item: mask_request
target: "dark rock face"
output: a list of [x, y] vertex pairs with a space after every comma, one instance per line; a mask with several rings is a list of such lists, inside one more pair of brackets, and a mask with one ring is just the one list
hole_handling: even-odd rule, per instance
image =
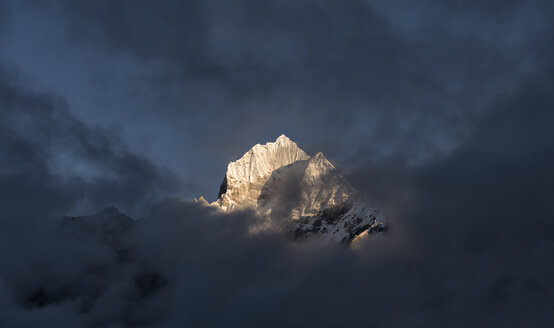
[[227, 180], [227, 176], [225, 176], [220, 186], [219, 192], [218, 195], [218, 199], [224, 194], [227, 192], [227, 187], [228, 185]]
[[294, 222], [294, 226], [292, 231], [294, 239], [303, 239], [308, 237], [313, 234], [328, 233], [330, 225], [336, 225], [343, 215], [349, 211], [352, 205], [345, 205], [343, 206], [338, 206], [326, 209], [321, 212], [321, 214], [314, 217], [303, 217], [298, 220], [298, 222]]
[[318, 235], [322, 236], [326, 235], [344, 245], [349, 245], [355, 237], [359, 235], [365, 231], [369, 234], [385, 231], [386, 227], [383, 223], [379, 221], [375, 215], [361, 216], [356, 213], [351, 213], [352, 204], [345, 204], [329, 208], [322, 211], [317, 215], [312, 217], [303, 217], [290, 223], [288, 231], [293, 240], [303, 240]]

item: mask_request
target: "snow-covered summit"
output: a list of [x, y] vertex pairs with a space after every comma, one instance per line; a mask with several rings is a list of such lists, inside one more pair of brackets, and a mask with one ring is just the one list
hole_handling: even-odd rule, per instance
[[225, 211], [243, 208], [252, 208], [267, 219], [269, 225], [274, 224], [285, 227], [294, 234], [296, 239], [316, 235], [324, 236], [332, 240], [348, 243], [363, 232], [368, 233], [379, 231], [385, 227], [379, 210], [356, 200], [357, 192], [320, 151], [313, 157], [309, 156], [285, 135], [281, 135], [275, 142], [269, 142], [264, 145], [255, 145], [239, 159], [228, 164], [226, 174], [220, 189], [217, 202], [211, 203]]
[[297, 161], [311, 158], [292, 141], [288, 137], [283, 134], [274, 142], [269, 142], [264, 145], [257, 144], [244, 154], [239, 160], [229, 163], [227, 169], [225, 177], [220, 190], [218, 202], [223, 209], [232, 209], [238, 206], [242, 207], [247, 206], [256, 207], [258, 197], [263, 186], [268, 178], [274, 170]]

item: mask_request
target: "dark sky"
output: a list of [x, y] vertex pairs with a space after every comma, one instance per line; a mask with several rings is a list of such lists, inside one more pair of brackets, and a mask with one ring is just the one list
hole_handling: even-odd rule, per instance
[[365, 161], [398, 160], [415, 163], [446, 154], [468, 137], [474, 124], [482, 119], [491, 103], [509, 93], [521, 79], [542, 68], [549, 59], [548, 46], [551, 42], [551, 4], [547, 1], [466, 1], [447, 6], [441, 1], [427, 1], [418, 5], [400, 1], [237, 1], [227, 4], [223, 1], [54, 1], [3, 1], [1, 47], [2, 65], [18, 68], [37, 84], [64, 99], [71, 115], [85, 124], [114, 130], [132, 151], [172, 170], [184, 180], [186, 196], [204, 195], [213, 200], [227, 163], [255, 144], [273, 140], [283, 132], [309, 152], [321, 151], [346, 171]]
[[[546, 0], [417, 1], [229, 1], [20, 1], [0, 0], [0, 326], [34, 327], [38, 321], [49, 326], [303, 326], [374, 325], [378, 327], [551, 326], [554, 322], [554, 53], [554, 3]], [[315, 244], [290, 244], [277, 235], [247, 236], [246, 227], [253, 218], [248, 212], [226, 217], [166, 197], [190, 198], [201, 194], [214, 201], [227, 164], [255, 144], [271, 141], [284, 132], [310, 154], [321, 150], [369, 200], [383, 204], [392, 229], [386, 234], [367, 241], [356, 251]], [[144, 218], [129, 238], [136, 255], [131, 263], [116, 262], [105, 246], [59, 234], [56, 219], [67, 214], [88, 215], [112, 204], [136, 218]], [[143, 275], [159, 277], [161, 289], [152, 295], [136, 286]], [[48, 305], [36, 308], [28, 303], [29, 295], [43, 288]]]

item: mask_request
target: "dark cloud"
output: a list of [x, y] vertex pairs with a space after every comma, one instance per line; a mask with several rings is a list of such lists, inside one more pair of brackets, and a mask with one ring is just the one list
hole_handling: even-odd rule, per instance
[[[389, 327], [552, 326], [554, 267], [549, 259], [554, 249], [552, 200], [554, 193], [553, 91], [551, 4], [545, 1], [468, 1], [449, 5], [433, 1], [409, 5], [404, 2], [335, 2], [239, 1], [231, 5], [218, 2], [46, 2], [17, 4], [8, 16], [23, 18], [22, 9], [48, 21], [62, 22], [66, 39], [47, 39], [51, 49], [73, 50], [72, 55], [94, 49], [97, 61], [86, 62], [95, 73], [109, 71], [111, 59], [118, 65], [126, 55], [147, 69], [138, 73], [132, 64], [116, 72], [137, 83], [124, 87], [109, 74], [81, 87], [106, 92], [106, 98], [137, 98], [142, 107], [122, 106], [119, 125], [93, 124], [78, 116], [93, 109], [74, 108], [65, 98], [4, 63], [0, 73], [0, 326], [118, 327], [231, 326], [326, 326], [367, 325]], [[321, 150], [336, 158], [351, 182], [371, 201], [383, 204], [391, 229], [348, 249], [314, 241], [292, 243], [277, 230], [251, 235], [248, 228], [258, 219], [247, 211], [225, 215], [178, 198], [161, 199], [182, 190], [177, 177], [159, 166], [174, 155], [201, 174], [185, 184], [216, 192], [225, 159], [284, 131], [301, 140], [310, 151]], [[65, 226], [60, 218], [68, 213], [87, 214], [110, 205], [143, 217], [117, 238], [117, 249], [104, 238], [90, 238]], [[161, 137], [165, 160], [131, 151], [125, 131], [148, 129]], [[190, 140], [180, 156], [166, 146], [179, 137]], [[42, 75], [40, 80], [49, 85], [49, 75]], [[46, 30], [60, 24], [43, 23]], [[15, 38], [33, 44], [33, 38]], [[38, 67], [47, 60], [39, 56]]]
[[72, 117], [67, 104], [64, 99], [53, 93], [43, 90], [37, 85], [32, 86], [30, 77], [23, 75], [14, 68], [0, 67], [0, 104], [1, 108], [0, 127], [0, 144], [3, 150], [0, 156], [0, 193], [5, 201], [0, 205], [5, 216], [44, 213], [64, 214], [78, 206], [87, 210], [113, 204], [134, 212], [161, 195], [170, 191], [176, 192], [180, 183], [171, 174], [145, 159], [130, 152], [118, 139], [124, 133], [120, 127], [114, 126], [109, 128], [90, 127]]
[[[155, 201], [178, 190], [179, 182], [171, 173], [128, 151], [118, 139], [120, 131], [88, 126], [71, 116], [67, 103], [58, 95], [39, 86], [28, 76], [9, 66], [1, 66], [0, 71], [0, 197], [1, 252], [0, 291], [0, 325], [30, 327], [45, 321], [50, 325], [65, 326], [84, 326], [79, 314], [88, 309], [90, 300], [98, 298], [98, 290], [111, 282], [105, 275], [104, 266], [113, 266], [115, 261], [108, 247], [91, 241], [64, 237], [57, 233], [62, 215], [77, 211], [88, 211], [112, 204], [125, 208], [139, 216]], [[77, 306], [68, 300], [79, 300]]]
[[[250, 236], [247, 228], [257, 219], [247, 212], [225, 215], [180, 199], [169, 199], [156, 206], [148, 217], [136, 223], [125, 240], [134, 255], [130, 260], [119, 262], [107, 246], [69, 236], [53, 240], [45, 234], [20, 233], [19, 255], [11, 255], [10, 248], [2, 246], [2, 301], [7, 306], [5, 322], [40, 320], [54, 325], [66, 316], [71, 324], [112, 326], [326, 326], [367, 324], [392, 327], [415, 326], [547, 326], [554, 320], [550, 308], [554, 295], [551, 290], [554, 267], [548, 261], [554, 242], [551, 235], [553, 209], [550, 200], [553, 195], [553, 145], [548, 133], [554, 118], [550, 109], [554, 102], [550, 90], [554, 83], [550, 70], [530, 77], [498, 102], [464, 145], [445, 158], [425, 166], [381, 168], [380, 174], [386, 183], [372, 182], [367, 166], [359, 173], [358, 180], [369, 179], [367, 188], [381, 195], [392, 195], [384, 202], [393, 229], [362, 242], [356, 250], [313, 242], [291, 243], [276, 231]], [[45, 304], [40, 307], [28, 299], [43, 299]], [[25, 261], [19, 257], [24, 249]]]
[[[111, 122], [115, 118], [129, 127], [131, 144], [156, 159], [160, 158], [185, 177], [195, 192], [209, 194], [206, 181], [216, 189], [220, 181], [212, 172], [224, 169], [225, 163], [254, 143], [271, 140], [284, 132], [312, 153], [323, 150], [330, 159], [342, 166], [355, 166], [370, 158], [410, 160], [417, 163], [452, 150], [470, 134], [473, 124], [482, 118], [494, 97], [509, 90], [526, 74], [541, 68], [538, 58], [550, 39], [552, 6], [542, 0], [524, 3], [490, 1], [447, 4], [434, 1], [421, 3], [360, 1], [309, 1], [305, 2], [244, 0], [228, 4], [218, 1], [98, 2], [63, 1], [47, 5], [39, 1], [40, 17], [65, 28], [59, 40], [51, 41], [79, 54], [93, 51], [95, 60], [84, 60], [94, 76], [82, 87], [102, 91], [93, 99], [112, 109], [95, 115], [96, 120]], [[147, 151], [137, 135], [153, 143]], [[178, 150], [167, 152], [170, 143]]]

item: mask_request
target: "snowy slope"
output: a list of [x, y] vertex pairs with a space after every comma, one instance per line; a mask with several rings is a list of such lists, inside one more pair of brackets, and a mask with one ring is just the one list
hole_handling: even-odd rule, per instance
[[[262, 189], [258, 201], [258, 209], [265, 215], [275, 214], [275, 210], [279, 211], [278, 216], [296, 219], [305, 216], [317, 215], [320, 210], [342, 204], [352, 195], [356, 192], [332, 164], [320, 152], [308, 160], [298, 161], [287, 166], [275, 170], [269, 178]], [[284, 209], [288, 213], [282, 213]]]
[[323, 210], [314, 216], [304, 217], [287, 226], [289, 230], [296, 239], [304, 239], [313, 236], [320, 236], [335, 242], [348, 244], [356, 238], [364, 238], [370, 234], [383, 231], [386, 229], [382, 212], [378, 209], [368, 205], [359, 203], [353, 205], [346, 202], [346, 204], [327, 208]]
[[239, 160], [229, 163], [224, 180], [220, 189], [218, 203], [224, 210], [236, 208], [237, 206], [242, 207], [248, 206], [253, 207], [257, 207], [257, 200], [263, 186], [273, 171], [281, 167], [297, 161], [311, 158], [285, 135], [281, 135], [275, 142], [270, 142], [264, 145], [257, 144], [242, 156]]

